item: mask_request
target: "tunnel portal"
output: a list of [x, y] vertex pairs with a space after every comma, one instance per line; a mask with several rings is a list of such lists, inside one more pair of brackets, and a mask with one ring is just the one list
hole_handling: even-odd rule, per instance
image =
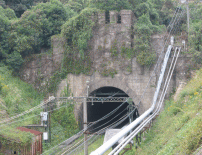
[[[103, 117], [104, 117], [112, 111], [122, 104], [122, 102], [95, 102], [97, 103], [88, 102], [87, 104], [88, 118], [88, 122], [93, 122], [98, 120]], [[128, 107], [129, 103], [126, 102], [114, 113], [105, 119], [96, 124], [91, 128], [90, 128], [89, 132], [92, 133], [96, 132], [101, 129], [107, 127], [112, 124], [118, 123], [124, 115], [127, 115], [129, 111], [127, 107]], [[125, 92], [117, 88], [113, 87], [109, 87], [105, 86], [107, 87], [102, 87], [91, 92], [89, 96], [92, 97], [129, 97]], [[129, 118], [126, 119], [126, 120], [114, 128], [120, 128], [129, 123]], [[136, 111], [133, 115], [134, 120], [135, 119], [137, 114], [137, 112]]]

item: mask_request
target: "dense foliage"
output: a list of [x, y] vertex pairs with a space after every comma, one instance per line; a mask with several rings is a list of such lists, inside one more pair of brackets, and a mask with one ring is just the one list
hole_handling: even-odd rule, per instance
[[62, 30], [62, 34], [66, 41], [65, 48], [66, 48], [65, 55], [63, 62], [63, 67], [66, 71], [65, 72], [75, 73], [76, 74], [83, 73], [87, 73], [90, 71], [91, 67], [91, 62], [89, 53], [87, 49], [88, 45], [88, 42], [92, 36], [92, 30], [95, 25], [95, 21], [88, 17], [97, 12], [97, 9], [91, 8], [86, 8], [78, 15], [72, 18], [63, 25]]
[[46, 2], [49, 0], [1, 0], [4, 7], [8, 6], [15, 11], [17, 17], [20, 17], [26, 10], [31, 8], [31, 7], [37, 3], [42, 2]]
[[93, 4], [95, 4], [93, 5], [97, 7], [95, 8], [99, 8], [98, 9], [107, 11], [111, 10], [115, 10], [119, 11], [125, 9], [131, 10], [132, 8], [132, 7], [129, 2], [128, 0], [109, 0], [105, 1], [101, 0], [94, 0], [90, 2]]
[[[66, 52], [69, 51], [63, 62], [64, 69], [70, 67], [67, 72], [73, 72], [77, 74], [82, 72], [85, 73], [89, 72], [91, 63], [89, 55], [87, 51], [87, 42], [92, 36], [92, 30], [95, 21], [93, 21], [88, 17], [95, 13], [95, 8], [107, 11], [112, 10], [130, 9], [133, 10], [137, 18], [138, 23], [136, 26], [135, 33], [141, 30], [150, 29], [151, 33], [147, 34], [143, 33], [134, 41], [142, 46], [146, 46], [141, 54], [141, 46], [136, 48], [136, 53], [140, 53], [138, 59], [141, 65], [147, 65], [154, 62], [154, 54], [148, 51], [149, 43], [149, 39], [145, 44], [141, 39], [159, 31], [159, 23], [166, 24], [166, 19], [165, 18], [174, 8], [170, 0], [168, 0], [164, 3], [160, 0], [159, 1], [151, 0], [146, 1], [144, 0], [135, 1], [129, 0], [126, 1], [122, 0], [96, 1], [91, 1], [87, 0], [83, 1], [79, 0], [74, 1], [70, 0], [65, 0], [61, 1], [55, 0], [50, 0], [50, 2], [43, 3], [39, 3], [35, 6], [36, 2], [43, 2], [38, 0], [34, 1], [32, 0], [14, 1], [10, 1], [5, 1], [3, 6], [9, 6], [10, 8], [5, 9], [1, 7], [0, 12], [1, 12], [0, 21], [1, 19], [0, 40], [1, 44], [0, 51], [0, 60], [1, 60], [17, 72], [20, 68], [24, 61], [24, 58], [34, 53], [39, 53], [42, 48], [50, 48], [50, 39], [52, 35], [60, 34], [61, 30], [61, 27], [63, 27], [62, 37], [63, 35], [67, 41]], [[19, 17], [20, 9], [14, 9], [14, 12], [11, 8], [16, 8], [21, 7], [21, 13], [24, 7], [23, 15], [19, 18], [16, 18], [15, 13]], [[164, 13], [167, 12], [165, 16], [162, 16], [162, 8]], [[147, 60], [143, 60], [145, 55], [148, 55]], [[128, 50], [128, 53], [133, 52], [133, 50]], [[169, 11], [165, 11], [165, 9], [169, 9]], [[74, 69], [70, 66], [75, 66]], [[75, 59], [78, 63], [74, 62]]]
[[191, 20], [191, 24], [190, 29], [189, 40], [190, 46], [188, 47], [190, 47], [189, 51], [192, 55], [193, 53], [193, 58], [194, 62], [200, 65], [202, 65], [202, 26], [201, 28], [202, 22], [202, 5], [198, 5], [198, 8], [196, 9], [191, 12], [191, 16], [195, 18], [192, 18]]
[[0, 66], [0, 103], [4, 105], [3, 108], [0, 104], [0, 110], [6, 110], [7, 114], [12, 115], [13, 115], [16, 113], [20, 113], [33, 107], [39, 104], [43, 99], [43, 95], [41, 93], [41, 95], [35, 90], [34, 90], [33, 86], [30, 85], [22, 81], [19, 78], [15, 77], [17, 78], [12, 77], [12, 73], [8, 68], [4, 66]]
[[143, 66], [149, 66], [155, 62], [156, 56], [155, 51], [152, 51], [151, 42], [151, 34], [158, 31], [159, 27], [154, 25], [152, 25], [151, 20], [150, 22], [148, 14], [143, 14], [139, 19], [136, 25], [135, 26], [135, 33], [137, 37], [134, 39], [135, 45], [135, 47], [134, 47], [137, 57], [137, 62]]
[[[1, 13], [0, 20], [2, 21], [0, 26], [1, 26], [0, 32], [1, 34], [1, 44], [0, 59], [4, 61], [8, 65], [16, 71], [19, 70], [23, 62], [23, 58], [31, 54], [40, 52], [41, 48], [50, 48], [50, 39], [52, 35], [59, 34], [61, 30], [61, 26], [70, 18], [76, 14], [67, 6], [65, 6], [60, 2], [56, 0], [52, 0], [46, 3], [41, 3], [35, 6], [30, 10], [25, 11], [25, 13], [18, 19], [16, 19], [11, 9], [0, 9]], [[8, 20], [13, 18], [16, 20]]]

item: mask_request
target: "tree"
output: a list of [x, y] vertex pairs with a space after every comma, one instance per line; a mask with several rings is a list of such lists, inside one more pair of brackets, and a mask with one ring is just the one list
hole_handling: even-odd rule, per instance
[[25, 11], [19, 19], [17, 19], [14, 13], [10, 8], [6, 9], [0, 8], [0, 39], [1, 43], [0, 52], [0, 59], [2, 60], [16, 71], [17, 71], [23, 62], [23, 58], [33, 53], [39, 53], [42, 48], [50, 48], [51, 43], [51, 36], [56, 34], [60, 34], [61, 30], [61, 26], [70, 18], [75, 15], [74, 11], [69, 8], [68, 6], [64, 6], [62, 3], [57, 0], [52, 0], [46, 3], [41, 3]]
[[111, 10], [115, 10], [119, 11], [124, 9], [128, 9], [131, 10], [132, 8], [130, 2], [127, 0], [104, 0], [106, 1], [100, 0], [93, 0], [92, 3], [99, 9], [108, 11]]
[[28, 9], [30, 9], [33, 5], [33, 0], [5, 0], [6, 5], [7, 5], [12, 9], [15, 11], [17, 17], [20, 17], [24, 12], [25, 11]]
[[0, 60], [2, 60], [6, 57], [9, 52], [8, 38], [10, 34], [9, 31], [10, 31], [11, 23], [9, 20], [9, 18], [3, 13], [5, 13], [5, 9], [3, 9], [0, 5]]
[[20, 53], [16, 51], [15, 51], [9, 55], [8, 56], [6, 60], [6, 64], [11, 68], [9, 69], [14, 69], [16, 73], [17, 72], [19, 71], [21, 66], [22, 66], [23, 62], [24, 62], [22, 57]]

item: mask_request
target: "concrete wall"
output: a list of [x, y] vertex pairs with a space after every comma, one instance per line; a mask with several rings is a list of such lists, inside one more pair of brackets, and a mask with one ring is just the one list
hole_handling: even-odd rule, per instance
[[35, 54], [28, 58], [27, 58], [26, 62], [22, 68], [20, 75], [21, 75], [21, 79], [29, 83], [34, 85], [36, 89], [40, 90], [46, 89], [44, 88], [51, 75], [57, 70], [61, 67], [60, 66], [62, 60], [64, 49], [63, 51], [63, 46], [64, 40], [60, 38], [54, 37], [51, 43], [54, 48], [53, 49], [52, 53], [49, 53], [48, 50], [50, 49], [42, 49], [40, 53], [41, 54]]

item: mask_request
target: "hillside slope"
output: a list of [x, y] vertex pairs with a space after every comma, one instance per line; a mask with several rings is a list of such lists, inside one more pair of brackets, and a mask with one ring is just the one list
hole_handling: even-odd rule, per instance
[[137, 150], [134, 148], [133, 150], [126, 153], [128, 155], [132, 155], [136, 154], [141, 155], [170, 155], [177, 154], [181, 155], [190, 154], [196, 154], [200, 149], [196, 150], [202, 145], [202, 68], [196, 74], [194, 78], [192, 78], [179, 95], [176, 101], [171, 98], [170, 100], [165, 102], [165, 107], [163, 112], [159, 116], [152, 127], [149, 133], [146, 134], [145, 141], [143, 141]]

